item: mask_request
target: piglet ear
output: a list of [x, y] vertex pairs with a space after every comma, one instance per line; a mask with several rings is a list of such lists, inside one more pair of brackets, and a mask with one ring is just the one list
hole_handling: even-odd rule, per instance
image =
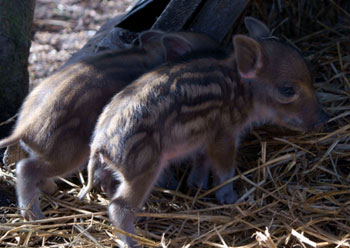
[[193, 50], [192, 47], [188, 41], [179, 36], [172, 34], [167, 34], [169, 35], [165, 35], [162, 39], [162, 44], [165, 51], [167, 60], [171, 60], [175, 58], [190, 52]]
[[250, 79], [255, 78], [265, 63], [262, 48], [260, 44], [255, 40], [247, 36], [243, 35], [235, 35], [233, 39], [235, 53], [235, 57], [239, 74], [243, 78], [248, 78]]
[[160, 41], [162, 36], [164, 35], [164, 32], [156, 30], [148, 30], [139, 34], [140, 47], [147, 47], [149, 44], [158, 40]]
[[244, 20], [246, 27], [248, 30], [250, 37], [254, 38], [255, 39], [259, 39], [266, 38], [270, 37], [270, 29], [262, 22], [252, 17], [246, 17]]

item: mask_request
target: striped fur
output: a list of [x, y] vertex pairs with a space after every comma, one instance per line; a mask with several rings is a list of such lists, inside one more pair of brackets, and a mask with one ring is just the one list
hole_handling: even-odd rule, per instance
[[[272, 122], [288, 127], [304, 130], [314, 127], [321, 118], [321, 109], [315, 97], [310, 74], [304, 60], [295, 49], [275, 40], [254, 40], [246, 36], [238, 35], [234, 37], [235, 53], [226, 53], [218, 50], [216, 54], [200, 54], [196, 58], [184, 59], [166, 65], [147, 73], [115, 96], [100, 116], [94, 134], [88, 167], [90, 174], [99, 162], [104, 162], [106, 167], [120, 177], [121, 183], [112, 197], [109, 212], [113, 224], [129, 232], [134, 232], [133, 226], [134, 212], [143, 202], [161, 172], [172, 160], [187, 156], [195, 152], [205, 152], [213, 167], [215, 184], [219, 184], [233, 176], [236, 152], [242, 133], [253, 125], [268, 122]], [[232, 203], [237, 198], [231, 185], [227, 185], [215, 192], [222, 203]], [[129, 237], [121, 236], [131, 247], [135, 244]], [[305, 108], [309, 113], [305, 115]]]

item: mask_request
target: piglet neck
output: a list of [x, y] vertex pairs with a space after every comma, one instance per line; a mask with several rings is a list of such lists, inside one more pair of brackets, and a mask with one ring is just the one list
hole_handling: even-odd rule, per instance
[[267, 107], [266, 100], [264, 97], [264, 92], [261, 91], [265, 90], [259, 87], [259, 90], [252, 90], [257, 88], [255, 84], [253, 83], [249, 83], [248, 85], [248, 89], [251, 93], [250, 106], [251, 104], [251, 110], [248, 117], [246, 122], [248, 126], [253, 127], [251, 126], [258, 127], [264, 125], [264, 124], [272, 122], [274, 114], [273, 110], [271, 108]]
[[238, 126], [240, 130], [245, 130], [260, 126], [270, 121], [273, 113], [271, 113], [270, 109], [265, 106], [261, 101], [262, 94], [258, 94], [252, 89], [255, 87], [253, 82], [242, 78], [238, 77], [237, 82], [237, 87], [235, 90], [235, 101], [233, 101], [233, 107], [235, 111], [232, 112], [236, 113], [235, 122], [237, 126]]

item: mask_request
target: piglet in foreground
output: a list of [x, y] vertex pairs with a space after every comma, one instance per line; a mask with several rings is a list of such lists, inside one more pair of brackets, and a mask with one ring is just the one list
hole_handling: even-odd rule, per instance
[[114, 95], [142, 74], [168, 60], [193, 51], [213, 49], [217, 47], [217, 43], [205, 35], [183, 32], [171, 34], [167, 34], [157, 31], [147, 31], [139, 36], [141, 47], [124, 51], [108, 51], [85, 59], [81, 62], [66, 67], [40, 83], [26, 98], [20, 111], [16, 126], [11, 136], [0, 141], [0, 148], [13, 144], [20, 141], [23, 147], [30, 153], [30, 157], [19, 162], [16, 168], [18, 201], [21, 212], [25, 219], [33, 219], [44, 218], [39, 205], [39, 190], [52, 194], [56, 189], [56, 185], [52, 179], [57, 176], [65, 175], [77, 169], [88, 161], [89, 145], [95, 124], [104, 107]]
[[[316, 98], [310, 73], [302, 57], [296, 49], [275, 38], [269, 37], [269, 31], [263, 23], [252, 18], [247, 18], [246, 21], [251, 37], [236, 34], [233, 38], [235, 53], [228, 54], [220, 51], [165, 65], [141, 77], [114, 97], [101, 114], [94, 132], [88, 168], [89, 173], [93, 173], [95, 166], [102, 162], [121, 182], [111, 199], [108, 211], [111, 220], [115, 226], [133, 234], [135, 213], [143, 202], [161, 172], [172, 160], [187, 156], [195, 152], [204, 152], [213, 168], [215, 184], [219, 184], [234, 176], [235, 157], [241, 134], [252, 125], [270, 122], [298, 130], [309, 130], [322, 123], [327, 119], [327, 115], [323, 112]], [[232, 183], [219, 189], [216, 193], [223, 202], [231, 203], [235, 200]], [[128, 236], [120, 236], [131, 248], [137, 244]]]

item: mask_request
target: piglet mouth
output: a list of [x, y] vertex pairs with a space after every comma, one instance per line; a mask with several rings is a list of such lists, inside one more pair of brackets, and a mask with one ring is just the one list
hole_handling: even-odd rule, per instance
[[330, 117], [329, 115], [322, 110], [321, 109], [318, 113], [313, 116], [312, 121], [306, 122], [305, 121], [307, 131], [316, 131], [321, 129], [324, 125], [325, 124], [329, 121]]
[[306, 118], [304, 116], [300, 118], [285, 118], [284, 120], [286, 124], [287, 127], [293, 130], [298, 131], [304, 132], [315, 131], [322, 127], [325, 123], [327, 123], [330, 118], [329, 115], [322, 110], [321, 110], [316, 114], [312, 114]]
[[295, 118], [287, 118], [284, 120], [286, 124], [286, 127], [294, 131], [302, 132], [307, 131], [308, 131], [313, 128], [305, 126], [303, 122], [299, 119]]

